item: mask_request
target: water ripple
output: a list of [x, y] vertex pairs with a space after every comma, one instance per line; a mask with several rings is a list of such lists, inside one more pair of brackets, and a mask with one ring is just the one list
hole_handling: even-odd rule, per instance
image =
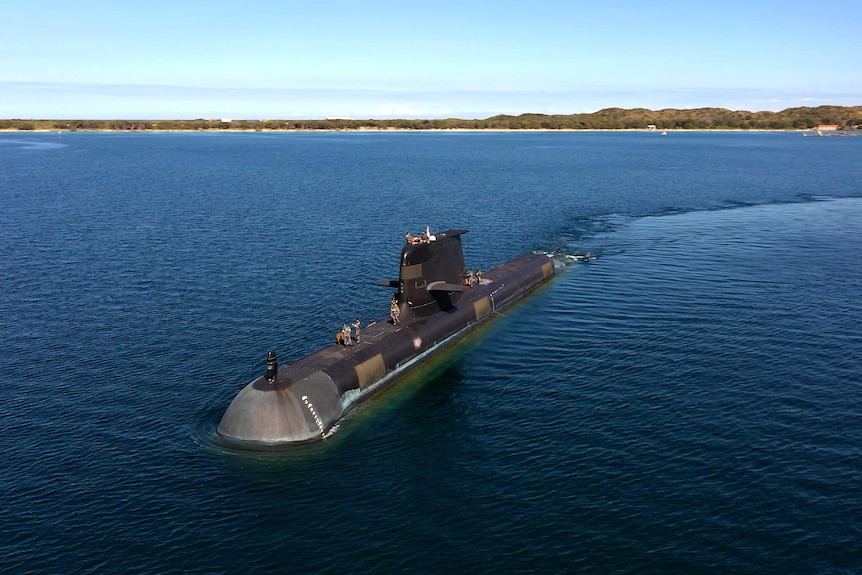
[[[862, 139], [817, 144], [785, 134], [687, 135], [672, 142], [619, 134], [252, 135], [64, 134], [62, 148], [35, 134], [0, 147], [7, 168], [0, 172], [0, 327], [3, 424], [0, 554], [10, 572], [344, 572], [419, 571], [660, 573], [675, 572], [853, 572], [861, 562], [860, 406], [862, 202], [812, 197], [825, 180], [852, 196], [862, 174], [853, 150]], [[430, 224], [471, 228], [464, 242], [470, 266], [486, 268], [521, 252], [558, 246], [600, 257], [571, 265], [550, 284], [445, 355], [352, 412], [336, 434], [324, 442], [281, 453], [241, 453], [219, 445], [214, 431], [227, 403], [261, 369], [268, 348], [288, 361], [318, 348], [347, 317], [385, 318], [387, 295], [372, 283], [394, 275], [401, 236]], [[416, 205], [413, 214], [395, 208], [406, 196]]]

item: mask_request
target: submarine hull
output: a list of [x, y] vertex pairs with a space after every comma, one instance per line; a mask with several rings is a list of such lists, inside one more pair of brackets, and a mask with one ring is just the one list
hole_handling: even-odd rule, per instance
[[411, 316], [404, 302], [406, 322], [378, 321], [362, 328], [360, 342], [348, 346], [334, 343], [278, 369], [273, 379], [262, 376], [248, 384], [234, 399], [226, 411], [217, 429], [220, 438], [229, 445], [252, 449], [268, 449], [317, 440], [325, 437], [352, 406], [387, 386], [442, 347], [453, 343], [500, 310], [520, 299], [555, 273], [552, 259], [544, 254], [525, 254], [488, 271], [479, 283], [462, 289], [453, 303], [450, 299], [445, 308], [425, 316]]

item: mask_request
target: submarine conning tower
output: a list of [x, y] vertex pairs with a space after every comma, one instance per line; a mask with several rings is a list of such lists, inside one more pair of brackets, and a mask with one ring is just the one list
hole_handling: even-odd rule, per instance
[[465, 269], [461, 238], [469, 230], [461, 229], [453, 229], [431, 235], [430, 231], [417, 238], [409, 238], [401, 253], [398, 286], [398, 298], [401, 311], [401, 323], [408, 323], [413, 319], [427, 317], [437, 312], [447, 310], [454, 306], [463, 290]]

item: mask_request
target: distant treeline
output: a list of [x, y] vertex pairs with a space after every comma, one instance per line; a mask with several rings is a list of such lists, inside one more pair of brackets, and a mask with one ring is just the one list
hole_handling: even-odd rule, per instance
[[733, 111], [721, 108], [665, 109], [656, 111], [640, 108], [632, 109], [610, 108], [591, 113], [563, 115], [525, 114], [516, 116], [500, 115], [484, 119], [372, 119], [362, 120], [339, 118], [320, 120], [229, 120], [217, 119], [173, 120], [28, 120], [18, 119], [0, 120], [0, 129], [35, 130], [110, 130], [129, 131], [152, 130], [247, 130], [251, 131], [274, 130], [377, 130], [395, 129], [412, 130], [481, 129], [607, 130], [614, 129], [646, 129], [651, 126], [660, 129], [744, 129], [797, 130], [811, 129], [821, 124], [837, 124], [841, 130], [854, 130], [862, 124], [862, 107], [821, 106], [789, 108], [779, 112], [762, 112]]

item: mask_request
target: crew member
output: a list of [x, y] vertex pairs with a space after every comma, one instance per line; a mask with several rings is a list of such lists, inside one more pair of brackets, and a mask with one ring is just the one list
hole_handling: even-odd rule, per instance
[[393, 324], [398, 326], [400, 317], [400, 310], [398, 305], [397, 294], [393, 293], [391, 298], [390, 307], [390, 318]]
[[478, 269], [476, 273], [476, 280], [477, 284], [481, 284], [482, 282], [482, 273], [481, 269]]
[[354, 336], [355, 341], [358, 345], [360, 342], [360, 319], [358, 316], [353, 323], [354, 331], [355, 335]]
[[351, 346], [352, 342], [350, 326], [346, 323], [344, 323], [342, 329], [342, 341], [345, 346]]

